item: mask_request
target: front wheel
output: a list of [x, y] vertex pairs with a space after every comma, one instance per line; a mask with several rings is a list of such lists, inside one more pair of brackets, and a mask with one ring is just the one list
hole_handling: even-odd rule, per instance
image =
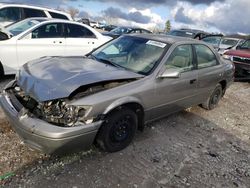
[[119, 151], [127, 147], [132, 141], [134, 137], [137, 127], [138, 122], [136, 114], [131, 110], [127, 108], [123, 108], [115, 111], [109, 115], [106, 119], [106, 120], [100, 129], [96, 140], [98, 145], [105, 151], [110, 152], [114, 152]]
[[216, 108], [218, 104], [223, 95], [222, 86], [219, 84], [217, 84], [215, 89], [208, 99], [207, 100], [206, 102], [202, 103], [202, 107], [208, 110], [211, 110], [215, 108], [215, 106]]

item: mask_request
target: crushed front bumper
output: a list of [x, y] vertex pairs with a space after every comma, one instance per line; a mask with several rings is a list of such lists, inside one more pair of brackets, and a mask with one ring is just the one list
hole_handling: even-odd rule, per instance
[[54, 153], [58, 154], [70, 152], [78, 150], [88, 149], [94, 140], [98, 130], [103, 122], [101, 121], [95, 122], [91, 124], [72, 127], [60, 127], [46, 122], [40, 119], [30, 116], [26, 113], [24, 108], [19, 111], [15, 108], [13, 103], [10, 95], [5, 90], [0, 96], [0, 103], [11, 125], [25, 143], [32, 148], [49, 154]]

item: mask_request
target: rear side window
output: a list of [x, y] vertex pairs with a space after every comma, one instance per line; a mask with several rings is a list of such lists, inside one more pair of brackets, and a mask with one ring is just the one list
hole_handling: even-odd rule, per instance
[[37, 17], [47, 17], [44, 11], [35, 9], [27, 8], [23, 8], [24, 12], [24, 18]]
[[68, 17], [62, 14], [51, 12], [48, 13], [52, 16], [50, 17], [55, 18], [68, 20]]
[[78, 25], [74, 24], [67, 24], [67, 31], [66, 31], [68, 39], [69, 38], [96, 38], [96, 37], [93, 32], [92, 32], [88, 29], [83, 26]]
[[17, 7], [7, 7], [9, 8], [4, 8], [0, 10], [0, 21], [5, 22], [3, 21], [8, 21], [15, 22], [19, 20], [21, 20], [21, 9]]
[[208, 67], [214, 66], [218, 64], [215, 54], [211, 51], [211, 49], [204, 45], [194, 45], [197, 56], [198, 69], [200, 69]]
[[63, 24], [59, 23], [50, 23], [52, 24], [48, 24], [41, 26], [33, 31], [32, 33], [32, 37], [33, 39], [40, 38], [61, 38], [63, 34]]

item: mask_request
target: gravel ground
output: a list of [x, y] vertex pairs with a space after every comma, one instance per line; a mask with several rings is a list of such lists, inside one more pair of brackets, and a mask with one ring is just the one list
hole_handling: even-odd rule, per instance
[[89, 151], [82, 152], [61, 157], [47, 156], [31, 150], [23, 144], [16, 134], [11, 129], [1, 110], [0, 113], [0, 176], [13, 171], [13, 176], [1, 181], [0, 186], [9, 187], [75, 187], [151, 187], [245, 187], [249, 187], [250, 183], [250, 112], [249, 108], [250, 102], [250, 84], [246, 83], [234, 83], [229, 89], [217, 108], [212, 111], [206, 111], [199, 107], [194, 107], [172, 115], [166, 118], [148, 125], [142, 133], [138, 133], [133, 143], [123, 151], [115, 153], [107, 153], [101, 152], [93, 146]]

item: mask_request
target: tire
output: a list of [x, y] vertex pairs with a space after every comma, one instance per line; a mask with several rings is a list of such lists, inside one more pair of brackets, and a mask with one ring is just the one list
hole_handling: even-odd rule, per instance
[[132, 141], [135, 135], [137, 129], [138, 121], [136, 114], [131, 110], [127, 108], [122, 108], [119, 110], [117, 110], [113, 112], [109, 115], [107, 116], [106, 120], [100, 129], [97, 136], [96, 142], [99, 147], [105, 151], [110, 152], [116, 152], [121, 150], [127, 147]]
[[217, 84], [213, 92], [209, 98], [208, 98], [206, 102], [202, 103], [202, 105], [201, 106], [206, 109], [208, 110], [212, 110], [217, 107], [219, 102], [223, 95], [222, 87], [221, 84]]
[[4, 76], [4, 70], [2, 65], [0, 61], [0, 78], [1, 80]]

